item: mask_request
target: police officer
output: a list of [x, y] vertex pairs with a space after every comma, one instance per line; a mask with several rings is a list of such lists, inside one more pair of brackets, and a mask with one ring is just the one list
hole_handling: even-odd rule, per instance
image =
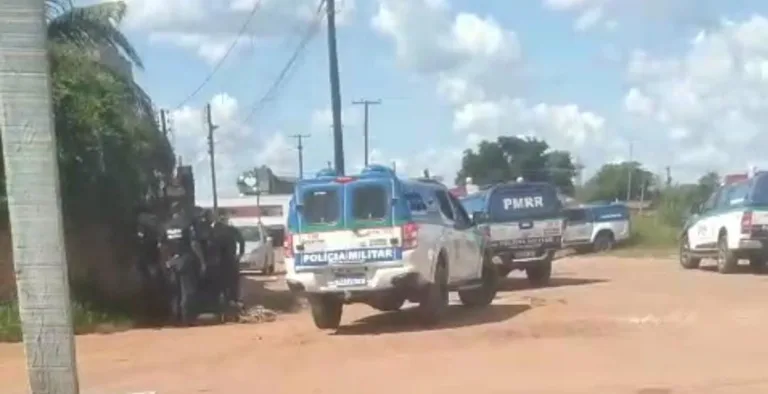
[[138, 243], [137, 247], [138, 255], [137, 268], [140, 276], [144, 301], [145, 311], [148, 317], [156, 318], [162, 316], [165, 312], [161, 305], [165, 305], [165, 302], [157, 302], [164, 300], [164, 293], [165, 285], [160, 267], [160, 255], [158, 245], [160, 241], [160, 230], [158, 221], [156, 216], [150, 212], [148, 208], [141, 207], [138, 219], [137, 239]]
[[181, 202], [175, 202], [172, 207], [173, 214], [169, 222], [165, 226], [163, 242], [168, 249], [170, 257], [176, 256], [167, 266], [171, 288], [171, 310], [174, 319], [183, 323], [189, 323], [198, 315], [195, 311], [195, 302], [199, 286], [200, 277], [205, 274], [208, 269], [208, 264], [202, 243], [201, 235], [205, 230], [192, 212]]
[[239, 305], [240, 301], [240, 281], [239, 262], [245, 251], [245, 241], [240, 231], [229, 223], [228, 213], [222, 211], [214, 227], [214, 235], [218, 249], [220, 260], [220, 267], [221, 271], [220, 284], [230, 305]]

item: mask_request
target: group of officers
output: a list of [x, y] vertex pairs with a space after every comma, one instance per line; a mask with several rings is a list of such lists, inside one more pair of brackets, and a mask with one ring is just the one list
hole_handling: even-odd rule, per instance
[[239, 230], [230, 224], [226, 212], [219, 212], [216, 216], [210, 209], [203, 209], [176, 201], [172, 206], [170, 218], [163, 223], [158, 221], [154, 215], [145, 212], [139, 216], [139, 252], [138, 266], [150, 314], [159, 317], [169, 318], [175, 323], [187, 324], [193, 322], [199, 313], [208, 312], [223, 314], [233, 310], [241, 311], [239, 261], [245, 251], [245, 242]]

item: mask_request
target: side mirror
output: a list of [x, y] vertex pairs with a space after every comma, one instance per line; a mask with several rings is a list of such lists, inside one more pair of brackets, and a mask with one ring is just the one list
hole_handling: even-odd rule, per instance
[[475, 225], [476, 224], [480, 224], [486, 221], [486, 216], [484, 212], [480, 211], [474, 211], [472, 215], [472, 219]]

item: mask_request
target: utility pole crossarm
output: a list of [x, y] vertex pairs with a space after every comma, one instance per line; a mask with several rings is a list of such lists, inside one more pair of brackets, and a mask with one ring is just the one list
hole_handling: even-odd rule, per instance
[[362, 99], [351, 102], [354, 105], [363, 105], [364, 109], [364, 165], [368, 167], [369, 161], [369, 107], [372, 105], [377, 105], [381, 104], [381, 99], [372, 100], [366, 99]]

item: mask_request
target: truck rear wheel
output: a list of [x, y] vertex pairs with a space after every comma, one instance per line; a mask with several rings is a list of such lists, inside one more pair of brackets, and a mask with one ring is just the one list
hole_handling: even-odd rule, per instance
[[480, 287], [464, 290], [458, 290], [459, 297], [463, 305], [470, 307], [478, 307], [490, 305], [497, 293], [499, 277], [495, 266], [490, 259], [491, 258], [483, 258], [483, 263], [481, 277], [481, 283]]
[[444, 314], [449, 302], [448, 281], [448, 271], [442, 258], [438, 263], [435, 269], [435, 275], [434, 282], [426, 285], [423, 291], [418, 308], [418, 312], [422, 322], [427, 325], [432, 325], [438, 323]]
[[339, 327], [341, 320], [343, 309], [343, 301], [334, 295], [326, 294], [321, 294], [319, 295], [312, 295], [307, 298], [309, 302], [314, 323], [318, 329], [335, 329]]
[[717, 268], [719, 273], [726, 274], [734, 272], [738, 264], [738, 260], [730, 250], [728, 246], [727, 238], [727, 234], [722, 234], [719, 238], [718, 243]]
[[537, 287], [546, 286], [550, 280], [552, 272], [552, 263], [553, 257], [550, 252], [545, 260], [526, 267], [525, 269], [528, 281], [532, 286]]

